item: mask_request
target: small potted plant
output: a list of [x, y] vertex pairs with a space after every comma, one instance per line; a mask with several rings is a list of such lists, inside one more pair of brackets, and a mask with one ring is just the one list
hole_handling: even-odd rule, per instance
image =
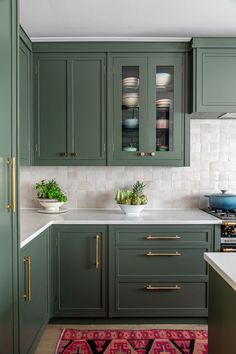
[[56, 179], [52, 179], [47, 182], [45, 180], [41, 180], [38, 184], [37, 182], [36, 187], [37, 195], [40, 205], [48, 211], [58, 211], [61, 206], [67, 201], [67, 197], [58, 184], [55, 180]]
[[137, 181], [133, 186], [132, 191], [128, 190], [118, 190], [116, 194], [116, 198], [117, 203], [122, 210], [123, 210], [125, 214], [130, 215], [138, 215], [144, 208], [148, 201], [147, 197], [144, 193], [145, 186], [146, 186], [143, 182]]

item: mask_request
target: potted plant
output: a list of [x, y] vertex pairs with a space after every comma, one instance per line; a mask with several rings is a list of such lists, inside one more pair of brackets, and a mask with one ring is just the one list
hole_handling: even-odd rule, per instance
[[144, 208], [148, 201], [147, 197], [144, 193], [144, 190], [146, 186], [143, 182], [137, 181], [133, 186], [132, 191], [128, 190], [118, 190], [116, 194], [116, 198], [117, 203], [122, 210], [123, 210], [125, 214], [132, 215], [138, 215]]
[[56, 179], [52, 179], [47, 182], [45, 180], [41, 180], [38, 184], [37, 182], [36, 187], [37, 195], [40, 205], [48, 211], [58, 211], [61, 206], [67, 201], [67, 197], [58, 184], [55, 180]]

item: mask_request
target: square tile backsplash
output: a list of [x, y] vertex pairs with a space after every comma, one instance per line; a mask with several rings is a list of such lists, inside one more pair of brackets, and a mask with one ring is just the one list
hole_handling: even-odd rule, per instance
[[67, 208], [107, 208], [116, 207], [114, 199], [117, 188], [130, 188], [138, 180], [142, 180], [147, 184], [146, 191], [149, 201], [148, 208], [182, 208], [207, 207], [207, 200], [204, 196], [205, 193], [217, 192], [222, 189], [236, 193], [236, 120], [192, 120], [191, 121], [191, 156], [190, 167], [108, 167], [21, 167], [21, 208], [39, 207], [34, 186], [40, 179], [56, 179], [68, 196]]

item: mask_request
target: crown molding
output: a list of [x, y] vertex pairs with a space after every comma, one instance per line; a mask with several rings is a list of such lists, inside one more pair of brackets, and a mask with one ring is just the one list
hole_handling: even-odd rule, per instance
[[191, 37], [109, 37], [105, 36], [107, 37], [30, 37], [31, 42], [189, 42], [191, 41]]

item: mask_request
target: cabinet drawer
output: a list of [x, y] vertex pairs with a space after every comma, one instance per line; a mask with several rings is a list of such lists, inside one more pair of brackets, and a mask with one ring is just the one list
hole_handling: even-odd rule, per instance
[[156, 227], [144, 226], [137, 228], [116, 228], [115, 233], [116, 237], [116, 244], [125, 243], [133, 243], [131, 242], [146, 244], [165, 244], [163, 243], [174, 244], [172, 243], [178, 244], [182, 242], [209, 242], [211, 238], [212, 232], [212, 227], [204, 227], [200, 228], [198, 225], [196, 228], [184, 226], [178, 227], [174, 226], [164, 226]]
[[117, 275], [120, 276], [126, 275], [127, 276], [138, 276], [175, 275], [203, 275], [207, 274], [207, 265], [203, 258], [203, 253], [207, 251], [207, 248], [176, 248], [178, 247], [170, 248], [146, 248], [139, 249], [119, 247], [117, 250]]
[[201, 309], [206, 308], [207, 304], [206, 295], [206, 290], [207, 284], [205, 283], [166, 282], [151, 283], [145, 282], [119, 282], [117, 285], [116, 309], [123, 310], [134, 310], [138, 312], [144, 310], [171, 309]]

